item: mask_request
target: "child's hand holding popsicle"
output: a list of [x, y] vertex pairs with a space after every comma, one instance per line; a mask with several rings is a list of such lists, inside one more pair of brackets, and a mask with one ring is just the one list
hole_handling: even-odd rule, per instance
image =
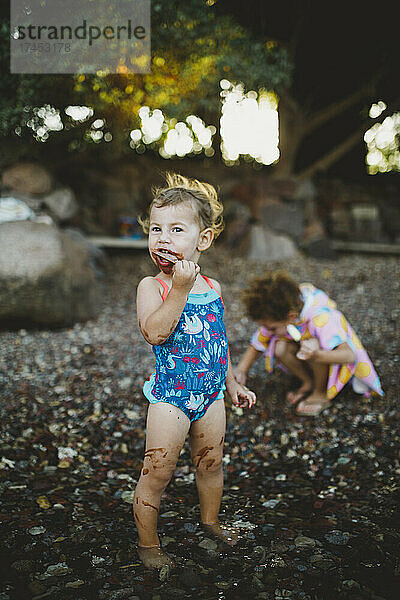
[[301, 334], [299, 330], [294, 325], [290, 324], [287, 327], [287, 331], [294, 341], [300, 342], [300, 348], [296, 355], [298, 359], [303, 360], [308, 360], [314, 357], [316, 352], [319, 348], [318, 341], [314, 338], [309, 339], [301, 341]]
[[311, 338], [311, 339], [300, 341], [300, 348], [296, 355], [300, 360], [308, 360], [315, 357], [315, 355], [319, 348], [319, 344], [317, 338]]

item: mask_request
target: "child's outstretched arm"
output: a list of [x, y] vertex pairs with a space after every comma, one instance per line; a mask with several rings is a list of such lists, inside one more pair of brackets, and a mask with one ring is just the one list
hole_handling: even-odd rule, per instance
[[155, 345], [163, 343], [171, 334], [175, 328], [180, 318], [188, 298], [188, 294], [192, 288], [197, 275], [200, 271], [200, 267], [193, 262], [184, 260], [176, 263], [174, 267], [172, 282], [172, 286], [165, 301], [163, 302], [159, 291], [159, 287], [153, 277], [145, 277], [139, 284], [137, 290], [137, 308], [138, 324], [143, 336], [150, 344]]
[[297, 354], [298, 358], [305, 360], [312, 360], [318, 364], [348, 364], [353, 363], [356, 359], [356, 355], [346, 342], [340, 344], [332, 350], [324, 350], [319, 347], [319, 344], [315, 337], [301, 342], [299, 351]]
[[248, 371], [253, 364], [263, 353], [255, 348], [250, 344], [243, 354], [239, 362], [234, 371], [234, 375], [237, 381], [243, 385], [246, 383]]

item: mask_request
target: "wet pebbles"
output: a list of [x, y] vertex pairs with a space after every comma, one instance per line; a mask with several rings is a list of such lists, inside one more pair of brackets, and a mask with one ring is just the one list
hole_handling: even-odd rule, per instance
[[[257, 392], [258, 405], [249, 413], [231, 408], [227, 401], [228, 421], [224, 460], [226, 478], [221, 519], [236, 526], [242, 534], [237, 548], [223, 548], [200, 528], [198, 504], [188, 445], [183, 450], [174, 479], [163, 496], [159, 531], [165, 549], [180, 565], [172, 572], [148, 573], [138, 561], [135, 546], [137, 539], [131, 516], [132, 494], [142, 465], [146, 405], [140, 391], [153, 366], [152, 352], [139, 334], [135, 319], [135, 287], [140, 279], [153, 271], [146, 254], [109, 257], [106, 295], [99, 319], [58, 331], [23, 330], [0, 333], [1, 442], [0, 447], [1, 552], [4, 568], [0, 590], [0, 600], [50, 599], [161, 600], [170, 598], [239, 599], [249, 596], [257, 600], [394, 599], [400, 586], [399, 451], [400, 261], [394, 258], [345, 256], [332, 263], [298, 256], [282, 265], [300, 281], [309, 281], [329, 292], [361, 336], [381, 376], [386, 398], [361, 398], [346, 388], [329, 411], [316, 419], [298, 418], [283, 400], [291, 382], [278, 372], [267, 377], [261, 361], [254, 368], [247, 384]], [[204, 257], [201, 271], [221, 281], [227, 312], [226, 322], [234, 363], [242, 352], [254, 326], [242, 314], [239, 294], [251, 274], [260, 274], [264, 267], [232, 256], [221, 246]]]

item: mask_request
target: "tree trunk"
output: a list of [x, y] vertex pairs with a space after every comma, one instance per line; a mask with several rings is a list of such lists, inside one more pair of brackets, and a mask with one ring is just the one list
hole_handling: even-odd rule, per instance
[[303, 136], [304, 115], [299, 105], [288, 95], [284, 95], [280, 98], [278, 107], [279, 121], [279, 138], [280, 158], [274, 169], [273, 176], [279, 178], [293, 175], [295, 168], [295, 164], [296, 158]]
[[[373, 84], [366, 84], [365, 86], [339, 101], [326, 107], [312, 114], [308, 114], [289, 94], [283, 94], [279, 101], [279, 136], [280, 158], [274, 169], [273, 177], [288, 177], [295, 174], [296, 160], [302, 141], [306, 135], [335, 117], [341, 114], [364, 98], [369, 97], [374, 89]], [[301, 172], [301, 177], [310, 177], [318, 170], [326, 168], [338, 160], [346, 152], [357, 143], [357, 131], [344, 142], [340, 144], [319, 161]], [[358, 133], [359, 137], [363, 131], [362, 127]]]

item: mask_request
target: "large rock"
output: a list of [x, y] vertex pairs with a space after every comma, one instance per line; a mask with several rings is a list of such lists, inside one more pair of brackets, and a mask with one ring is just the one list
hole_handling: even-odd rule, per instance
[[43, 197], [42, 200], [44, 204], [48, 209], [51, 215], [56, 221], [61, 222], [71, 219], [78, 211], [78, 206], [73, 191], [69, 188], [60, 188]]
[[63, 326], [95, 317], [99, 311], [101, 296], [101, 286], [93, 262], [96, 253], [91, 251], [90, 243], [84, 242], [77, 235], [60, 230], [54, 225], [24, 221], [20, 222], [6, 223], [0, 225], [0, 323], [4, 326], [18, 326], [22, 324], [34, 324], [42, 326]]
[[19, 192], [23, 194], [32, 194], [37, 195], [49, 193], [51, 189], [51, 177], [47, 170], [38, 164], [32, 163], [19, 163], [4, 170], [2, 176], [2, 185], [14, 192]]
[[294, 256], [297, 252], [297, 248], [294, 242], [287, 236], [274, 233], [271, 229], [264, 225], [258, 223], [252, 225], [250, 229], [250, 241], [249, 258], [261, 262], [280, 261]]
[[281, 233], [289, 236], [299, 243], [301, 239], [304, 227], [304, 223], [303, 210], [299, 203], [289, 202], [270, 202], [262, 205], [261, 210], [261, 218], [264, 223], [275, 232]]

